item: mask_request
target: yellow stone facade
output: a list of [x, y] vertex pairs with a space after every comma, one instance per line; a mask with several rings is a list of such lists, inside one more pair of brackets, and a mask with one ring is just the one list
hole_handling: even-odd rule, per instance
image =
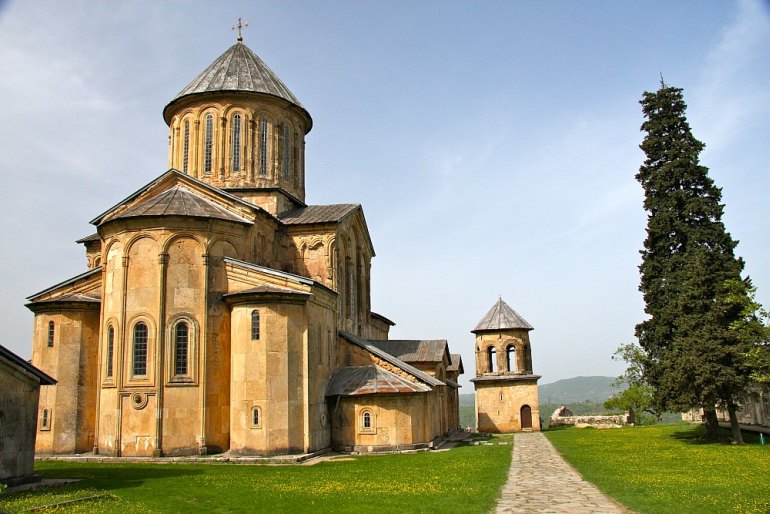
[[[437, 348], [434, 358], [409, 364], [410, 354], [389, 352], [385, 344], [392, 321], [370, 310], [370, 263], [375, 254], [361, 206], [352, 204], [312, 206], [305, 205], [305, 136], [313, 126], [309, 113], [256, 55], [239, 41], [206, 69], [163, 110], [169, 129], [169, 164], [171, 169], [92, 220], [98, 232], [79, 241], [85, 248], [88, 271], [29, 297], [28, 307], [35, 313], [32, 362], [59, 382], [41, 389], [39, 412], [50, 416], [49, 429], [37, 435], [38, 454], [96, 453], [119, 456], [163, 456], [231, 451], [235, 455], [262, 455], [315, 452], [333, 447], [363, 451], [427, 446], [459, 426], [457, 377], [462, 368], [458, 356], [450, 356], [445, 342], [412, 342]], [[375, 382], [350, 383], [360, 366], [373, 366]], [[330, 383], [343, 384], [332, 392]]]

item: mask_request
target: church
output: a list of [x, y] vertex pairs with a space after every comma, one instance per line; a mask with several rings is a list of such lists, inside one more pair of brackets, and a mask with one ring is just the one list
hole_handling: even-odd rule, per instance
[[38, 454], [92, 453], [110, 456], [170, 456], [229, 452], [234, 455], [304, 454], [332, 448], [344, 451], [375, 452], [429, 447], [459, 427], [458, 376], [464, 369], [459, 355], [450, 353], [446, 340], [388, 340], [392, 321], [370, 309], [370, 274], [374, 248], [360, 204], [310, 205], [305, 203], [305, 138], [314, 124], [309, 112], [269, 67], [239, 39], [195, 78], [162, 110], [169, 129], [167, 171], [93, 218], [96, 233], [76, 241], [84, 247], [87, 270], [29, 297], [27, 307], [34, 313], [33, 364], [58, 382], [40, 387], [36, 450]]

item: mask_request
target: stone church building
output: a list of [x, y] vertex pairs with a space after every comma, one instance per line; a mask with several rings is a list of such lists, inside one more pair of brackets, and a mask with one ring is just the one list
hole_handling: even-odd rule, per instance
[[189, 83], [162, 111], [169, 128], [169, 170], [92, 219], [97, 232], [78, 241], [85, 249], [88, 270], [27, 298], [34, 315], [33, 364], [59, 382], [41, 388], [36, 449], [39, 454], [95, 453], [118, 456], [153, 456], [228, 452], [245, 455], [308, 453], [331, 447], [344, 450], [375, 451], [425, 447], [459, 426], [457, 376], [463, 371], [459, 355], [451, 354], [445, 340], [387, 340], [392, 321], [370, 310], [370, 272], [374, 249], [362, 208], [358, 204], [312, 205], [305, 204], [305, 138], [313, 124], [310, 114], [282, 81], [240, 39]]

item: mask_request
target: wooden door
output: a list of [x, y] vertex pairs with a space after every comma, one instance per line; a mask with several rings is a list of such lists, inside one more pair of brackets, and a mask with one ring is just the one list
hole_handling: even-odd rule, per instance
[[521, 407], [520, 415], [521, 413], [521, 426], [522, 430], [527, 429], [532, 429], [532, 421], [531, 406], [525, 405]]

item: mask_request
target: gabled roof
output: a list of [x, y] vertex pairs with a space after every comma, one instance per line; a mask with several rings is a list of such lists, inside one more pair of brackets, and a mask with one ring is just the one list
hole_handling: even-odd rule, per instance
[[474, 333], [484, 331], [514, 329], [533, 330], [532, 326], [510, 307], [500, 298], [481, 320], [471, 332]]
[[0, 344], [0, 359], [7, 361], [13, 366], [18, 368], [36, 377], [39, 381], [41, 385], [54, 385], [58, 382], [53, 378], [6, 348]]
[[[279, 270], [229, 257], [224, 257], [224, 262], [234, 266], [262, 273], [302, 285], [319, 287], [328, 291], [335, 295], [339, 294], [324, 284], [307, 277]], [[277, 287], [273, 285], [270, 287]]]
[[394, 326], [397, 324], [396, 323], [382, 315], [372, 311], [370, 314], [372, 318], [378, 319], [382, 321], [390, 326]]
[[382, 350], [387, 352], [401, 360], [408, 363], [425, 362], [429, 362], [433, 363], [440, 362], [446, 357], [449, 362], [450, 357], [446, 340], [367, 340], [366, 342]]
[[311, 205], [294, 209], [278, 215], [278, 218], [285, 224], [290, 225], [335, 223], [340, 221], [349, 215], [357, 209], [361, 208], [360, 204], [333, 204], [331, 205]]
[[240, 198], [186, 174], [178, 170], [171, 168], [158, 177], [137, 190], [90, 221], [90, 223], [97, 226], [103, 222], [107, 216], [120, 207], [136, 199], [151, 189], [167, 180], [176, 179], [179, 184], [189, 184], [188, 191], [192, 191], [195, 188], [210, 192], [212, 195], [217, 196], [243, 208], [255, 212], [261, 212], [268, 216], [273, 217], [263, 209]]
[[229, 48], [180, 91], [164, 110], [164, 118], [169, 106], [181, 98], [190, 95], [214, 92], [235, 91], [266, 94], [280, 98], [306, 111], [297, 98], [260, 57], [240, 41]]
[[81, 280], [84, 280], [100, 274], [102, 270], [101, 265], [69, 279], [54, 285], [27, 297], [27, 300], [33, 301], [37, 298], [45, 294], [60, 288], [71, 285]]
[[339, 335], [348, 341], [366, 350], [376, 356], [406, 372], [425, 383], [431, 386], [445, 386], [445, 383], [429, 375], [406, 363], [389, 353], [380, 349], [366, 341], [350, 333], [340, 330]]
[[465, 373], [462, 361], [462, 358], [460, 354], [451, 354], [451, 364], [448, 366], [447, 371], [457, 371], [461, 374]]
[[175, 185], [161, 194], [139, 202], [111, 219], [117, 219], [147, 216], [182, 216], [220, 219], [248, 224], [252, 222], [180, 185]]
[[373, 394], [396, 394], [429, 392], [431, 388], [425, 385], [409, 381], [393, 373], [375, 365], [355, 366], [342, 368], [333, 374], [326, 391], [326, 396], [353, 396]]

